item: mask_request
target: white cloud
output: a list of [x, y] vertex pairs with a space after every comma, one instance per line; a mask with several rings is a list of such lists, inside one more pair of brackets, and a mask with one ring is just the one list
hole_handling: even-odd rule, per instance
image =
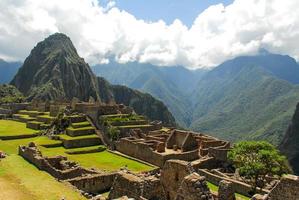
[[298, 59], [299, 49], [299, 0], [236, 0], [231, 5], [224, 7], [221, 3], [210, 7], [200, 14], [189, 29], [179, 20], [175, 20], [171, 25], [166, 25], [165, 21], [149, 22], [138, 20], [130, 13], [118, 9], [114, 1], [109, 1], [106, 6], [99, 5], [97, 0], [0, 0], [0, 57], [12, 60], [23, 60], [29, 53], [36, 43], [52, 33], [62, 32], [70, 36], [78, 50], [79, 54], [92, 64], [97, 63], [107, 63], [107, 58], [114, 55], [119, 62], [135, 61], [148, 62], [159, 65], [181, 65], [196, 68], [216, 65], [230, 58], [240, 55], [256, 53], [259, 48], [264, 48], [277, 53], [288, 54]]

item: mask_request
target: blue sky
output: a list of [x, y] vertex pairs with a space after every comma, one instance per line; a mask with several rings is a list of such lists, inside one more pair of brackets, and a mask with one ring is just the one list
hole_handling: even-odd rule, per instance
[[[116, 4], [116, 7], [125, 10], [130, 13], [134, 15], [138, 19], [142, 19], [148, 21], [156, 21], [161, 19], [165, 21], [167, 24], [171, 24], [175, 19], [180, 19], [183, 23], [189, 27], [191, 26], [195, 18], [203, 11], [210, 6], [216, 4], [222, 3], [225, 5], [231, 4], [234, 0], [115, 0]], [[101, 2], [106, 2], [109, 0], [98, 0]]]

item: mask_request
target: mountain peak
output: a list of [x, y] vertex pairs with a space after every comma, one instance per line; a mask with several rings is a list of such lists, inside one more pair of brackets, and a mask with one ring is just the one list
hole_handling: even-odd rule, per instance
[[75, 97], [88, 102], [90, 96], [99, 101], [99, 96], [96, 84], [96, 78], [87, 63], [84, 62], [84, 59], [80, 58], [70, 38], [64, 34], [60, 33], [55, 33], [37, 44], [33, 49], [18, 72], [11, 83], [17, 87], [20, 91], [31, 98], [50, 99], [67, 99], [69, 100]]

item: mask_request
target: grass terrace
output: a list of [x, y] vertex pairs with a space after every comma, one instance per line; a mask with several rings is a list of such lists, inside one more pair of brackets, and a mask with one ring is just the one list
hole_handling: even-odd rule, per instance
[[75, 148], [70, 150], [66, 150], [62, 147], [49, 148], [41, 147], [40, 146], [40, 151], [41, 149], [43, 155], [47, 156], [51, 156], [62, 155], [67, 157], [71, 160], [79, 163], [81, 166], [89, 168], [97, 168], [103, 170], [110, 171], [114, 171], [118, 170], [123, 167], [127, 167], [130, 170], [137, 172], [148, 171], [154, 169], [154, 167], [138, 162], [134, 160], [117, 155], [106, 150], [99, 152], [94, 153], [74, 154], [67, 154], [66, 151], [69, 151], [88, 150], [95, 147], [77, 148]]
[[37, 131], [32, 129], [26, 128], [26, 123], [19, 122], [10, 120], [0, 120], [0, 139], [2, 135], [3, 136], [15, 136], [30, 135], [34, 135], [39, 132]]
[[94, 138], [99, 139], [99, 137], [97, 135], [93, 134], [91, 135], [86, 135], [73, 137], [66, 135], [59, 135], [60, 138], [64, 140], [77, 140], [81, 139]]
[[17, 154], [18, 152], [18, 147], [21, 145], [27, 145], [31, 142], [33, 142], [37, 144], [38, 145], [44, 146], [53, 145], [61, 145], [61, 141], [53, 140], [52, 140], [45, 136], [41, 136], [41, 137], [28, 138], [24, 139], [6, 140], [0, 140], [0, 150], [1, 150], [10, 155], [11, 154]]

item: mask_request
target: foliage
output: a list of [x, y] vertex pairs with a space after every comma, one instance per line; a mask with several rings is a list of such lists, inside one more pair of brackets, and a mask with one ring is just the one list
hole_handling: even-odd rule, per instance
[[111, 126], [112, 127], [109, 127], [107, 131], [109, 138], [113, 141], [117, 141], [119, 139], [120, 135], [120, 131], [115, 127]]
[[240, 175], [250, 180], [253, 187], [254, 193], [258, 185], [261, 189], [266, 185], [266, 176], [276, 176], [274, 175], [280, 176], [285, 173], [289, 173], [290, 171], [287, 164], [286, 157], [282, 155], [274, 146], [267, 142], [263, 141], [246, 141], [240, 142], [235, 144], [233, 148], [228, 155], [229, 159], [233, 162], [234, 167], [239, 171]]
[[0, 85], [0, 104], [7, 103], [17, 102], [21, 102], [24, 101], [24, 97], [14, 86], [10, 85], [3, 84], [5, 85]]

